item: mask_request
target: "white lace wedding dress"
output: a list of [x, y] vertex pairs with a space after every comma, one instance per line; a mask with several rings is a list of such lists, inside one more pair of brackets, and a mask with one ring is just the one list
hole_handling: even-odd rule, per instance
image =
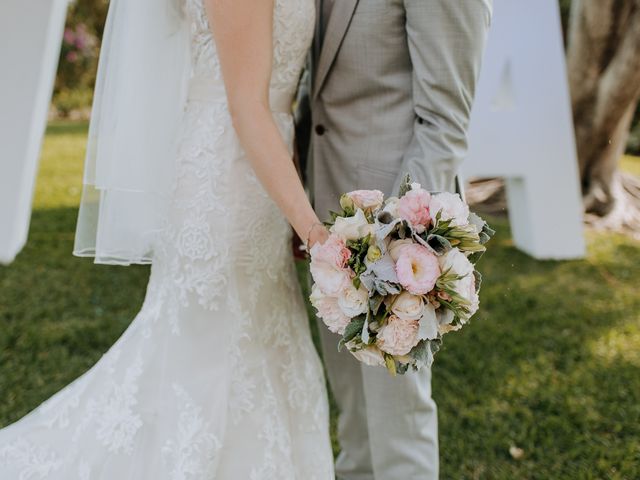
[[[314, 350], [290, 252], [290, 227], [255, 177], [232, 128], [213, 41], [201, 0], [185, 0], [185, 10], [191, 23], [193, 78], [182, 124], [171, 212], [157, 246], [144, 306], [127, 331], [91, 370], [18, 422], [0, 431], [0, 480], [164, 480], [333, 480], [332, 454], [329, 441], [327, 400], [321, 365]], [[277, 0], [274, 15], [274, 64], [270, 96], [274, 117], [287, 141], [292, 143], [293, 127], [290, 112], [295, 89], [314, 28], [314, 0]]]

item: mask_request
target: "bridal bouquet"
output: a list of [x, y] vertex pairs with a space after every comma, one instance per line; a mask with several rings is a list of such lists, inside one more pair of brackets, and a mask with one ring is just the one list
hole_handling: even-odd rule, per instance
[[473, 267], [485, 250], [485, 244], [494, 233], [484, 220], [470, 211], [459, 195], [450, 193], [430, 193], [407, 177], [399, 195], [385, 200], [382, 192], [375, 190], [360, 190], [345, 194], [340, 198], [341, 213], [332, 212], [329, 238], [324, 244], [312, 246], [310, 268], [314, 282], [310, 299], [319, 316], [330, 330], [341, 335], [338, 348], [346, 348], [359, 360], [367, 364], [385, 366], [391, 374], [404, 373], [411, 367], [416, 370], [431, 364], [445, 333], [461, 329], [478, 310], [481, 276]]

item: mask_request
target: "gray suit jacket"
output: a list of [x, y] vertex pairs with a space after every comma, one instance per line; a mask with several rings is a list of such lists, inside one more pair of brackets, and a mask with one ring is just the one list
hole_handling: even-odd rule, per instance
[[[356, 189], [381, 189], [388, 195], [396, 191], [405, 171], [431, 191], [455, 190], [457, 168], [467, 152], [467, 127], [485, 39], [491, 16], [491, 0], [335, 0], [322, 45], [316, 40], [305, 80], [302, 84], [297, 120], [300, 152], [308, 151], [307, 180], [321, 218], [337, 208], [340, 194]], [[431, 397], [430, 369], [393, 378], [385, 370], [361, 365], [346, 350], [336, 351], [337, 337], [321, 326], [320, 333], [325, 366], [340, 414], [337, 426], [341, 452], [336, 462], [336, 475], [339, 480], [434, 480], [438, 478], [437, 408]]]
[[456, 190], [456, 172], [467, 151], [467, 128], [486, 35], [491, 16], [491, 0], [337, 0], [327, 24], [324, 45], [317, 40], [312, 52], [309, 72], [299, 100], [298, 125], [299, 146], [302, 153], [308, 150], [306, 165], [307, 178], [317, 212], [324, 219], [329, 209], [335, 209], [340, 194], [358, 188], [379, 188], [388, 195], [398, 188], [400, 179], [407, 173], [431, 191]]

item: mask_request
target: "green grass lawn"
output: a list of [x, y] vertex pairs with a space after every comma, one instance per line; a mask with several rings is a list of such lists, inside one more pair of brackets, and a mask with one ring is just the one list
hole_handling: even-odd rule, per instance
[[640, 176], [640, 157], [628, 155], [625, 155], [621, 160], [621, 165], [622, 169], [637, 176]]
[[[585, 260], [565, 262], [535, 261], [513, 247], [506, 220], [492, 219], [498, 233], [480, 266], [485, 278], [482, 294], [483, 308], [470, 327], [448, 337], [434, 367], [433, 391], [439, 407], [442, 479], [640, 479], [640, 244], [620, 235], [588, 233], [589, 253]], [[0, 267], [0, 426], [16, 420], [90, 367], [124, 330], [142, 304], [148, 268], [94, 266], [90, 260], [74, 258], [71, 253], [80, 188], [86, 124], [54, 124], [47, 131], [28, 245], [10, 267]], [[516, 460], [508, 453], [511, 445], [523, 449], [523, 456]], [[638, 159], [626, 158], [625, 168], [638, 168]]]

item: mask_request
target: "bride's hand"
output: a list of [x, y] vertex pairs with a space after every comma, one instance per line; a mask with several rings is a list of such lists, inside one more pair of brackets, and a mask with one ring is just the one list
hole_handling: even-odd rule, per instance
[[310, 229], [309, 234], [307, 240], [307, 248], [310, 250], [314, 245], [318, 243], [322, 245], [329, 237], [329, 232], [327, 228], [323, 224], [319, 223], [314, 223]]

